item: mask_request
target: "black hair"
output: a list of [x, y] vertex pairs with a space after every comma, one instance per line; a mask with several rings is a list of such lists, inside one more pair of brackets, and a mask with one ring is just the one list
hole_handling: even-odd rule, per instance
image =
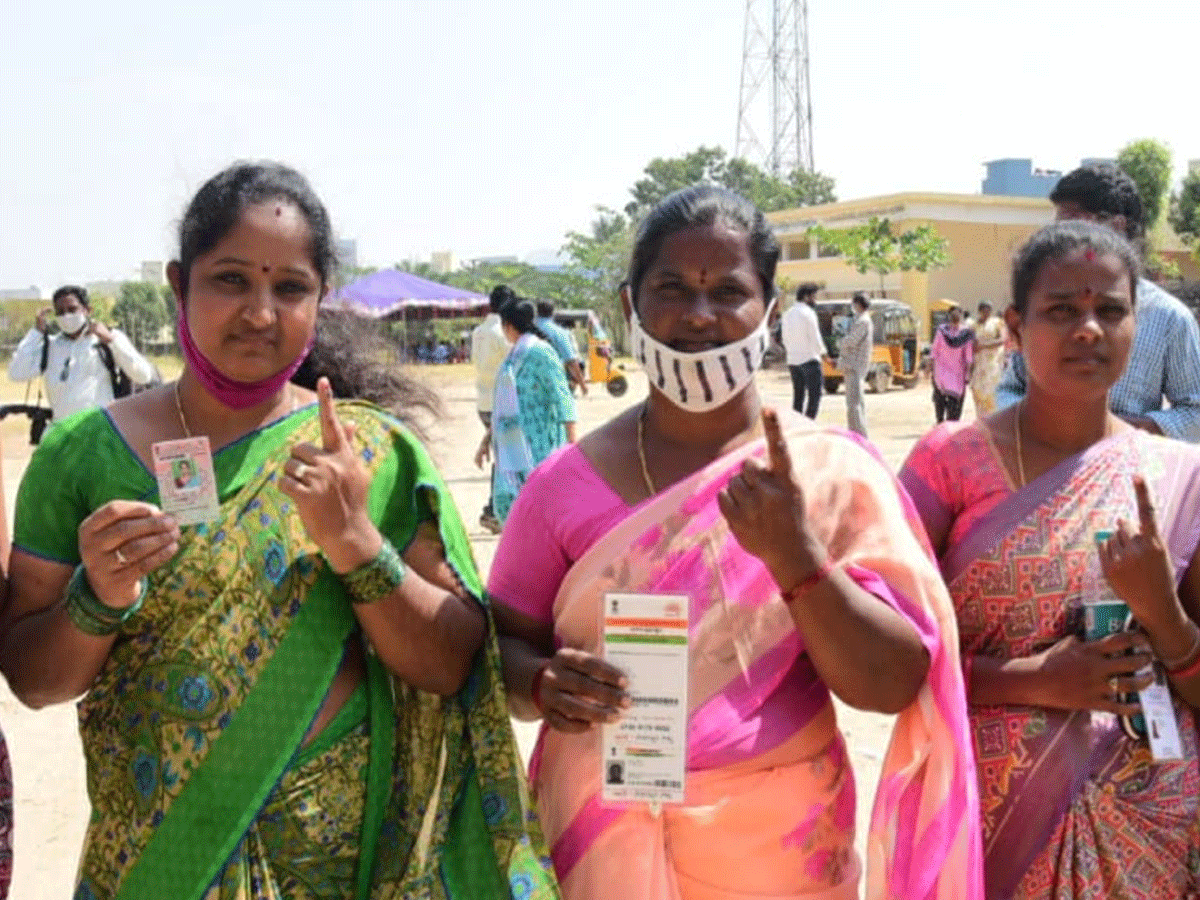
[[512, 289], [508, 286], [503, 284], [499, 284], [492, 289], [489, 295], [489, 305], [492, 312], [498, 313], [503, 306], [510, 301], [516, 299], [516, 295]]
[[1089, 249], [1099, 256], [1110, 255], [1118, 257], [1126, 267], [1130, 278], [1130, 302], [1135, 302], [1137, 280], [1141, 273], [1140, 257], [1133, 245], [1112, 229], [1092, 222], [1072, 220], [1050, 224], [1037, 231], [1018, 252], [1013, 264], [1011, 284], [1012, 305], [1023, 318], [1027, 310], [1030, 290], [1044, 264], [1049, 260], [1058, 260], [1078, 249]]
[[510, 302], [505, 304], [498, 312], [502, 322], [510, 325], [520, 334], [532, 333], [543, 340], [549, 340], [545, 333], [535, 324], [536, 308], [532, 301], [515, 296]]
[[865, 310], [870, 308], [870, 301], [863, 292], [859, 291], [854, 293], [852, 297], [852, 304], [857, 304], [861, 306], [861, 308]]
[[542, 298], [536, 301], [536, 309], [538, 317], [543, 318], [548, 318], [554, 316], [555, 306], [552, 300]]
[[681, 230], [719, 223], [734, 225], [748, 234], [751, 255], [762, 287], [764, 299], [768, 301], [775, 296], [774, 280], [781, 249], [778, 241], [762, 213], [748, 200], [729, 190], [706, 184], [699, 184], [673, 192], [657, 204], [641, 223], [636, 235], [629, 271], [631, 301], [636, 308], [638, 291], [642, 280], [657, 258], [666, 237]]
[[188, 205], [179, 226], [179, 259], [181, 290], [186, 292], [191, 268], [197, 258], [213, 249], [235, 226], [241, 214], [248, 206], [275, 201], [291, 204], [301, 212], [309, 227], [311, 260], [322, 281], [322, 289], [332, 284], [337, 266], [336, 250], [332, 226], [326, 208], [303, 176], [293, 169], [276, 162], [238, 162], [213, 176], [199, 189]]
[[1059, 180], [1049, 196], [1051, 203], [1076, 203], [1090, 214], [1108, 217], [1123, 215], [1126, 224], [1125, 237], [1134, 242], [1143, 236], [1146, 224], [1143, 202], [1135, 182], [1128, 174], [1112, 163], [1090, 163], [1073, 170]]
[[61, 299], [68, 296], [74, 296], [80, 303], [85, 308], [90, 310], [90, 302], [86, 289], [77, 285], [64, 285], [55, 290], [52, 295], [52, 304], [56, 304]]
[[387, 410], [421, 438], [427, 437], [422, 420], [437, 420], [443, 411], [440, 399], [430, 388], [403, 373], [392, 361], [400, 359], [402, 349], [399, 342], [385, 334], [380, 323], [348, 311], [328, 309], [322, 306], [317, 312], [314, 346], [290, 381], [315, 391], [318, 378], [324, 376], [329, 379], [334, 396], [338, 398], [367, 400]]
[[820, 290], [820, 286], [817, 282], [802, 282], [797, 288], [795, 294], [796, 301], [802, 300], [807, 297], [814, 296]]

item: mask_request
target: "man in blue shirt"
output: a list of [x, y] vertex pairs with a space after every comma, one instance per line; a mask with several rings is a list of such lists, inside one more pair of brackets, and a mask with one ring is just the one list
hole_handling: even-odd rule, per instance
[[[1144, 278], [1138, 280], [1136, 295], [1136, 332], [1125, 372], [1109, 392], [1109, 408], [1130, 423], [1152, 433], [1193, 442], [1200, 442], [1200, 329], [1188, 308], [1179, 300]], [[1145, 233], [1143, 205], [1134, 182], [1121, 170], [1110, 163], [1088, 164], [1067, 174], [1057, 184], [1049, 198], [1055, 207], [1057, 220], [1081, 219], [1103, 224], [1119, 232], [1138, 245]], [[1017, 351], [1010, 358], [997, 391], [997, 409], [1017, 403], [1025, 393], [1027, 374], [1022, 355]], [[1163, 408], [1164, 396], [1170, 408]]]
[[584, 376], [581, 359], [574, 339], [570, 332], [553, 322], [554, 306], [550, 300], [541, 299], [536, 302], [537, 316], [535, 323], [540, 331], [545, 335], [562, 361], [569, 381], [573, 385], [578, 385], [586, 397], [588, 391], [586, 378]]

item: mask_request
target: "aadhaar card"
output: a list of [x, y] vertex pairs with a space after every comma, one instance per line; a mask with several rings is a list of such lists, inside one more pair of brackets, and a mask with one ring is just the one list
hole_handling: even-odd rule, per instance
[[215, 521], [219, 510], [218, 495], [208, 437], [202, 436], [192, 438], [154, 443], [151, 447], [156, 479], [159, 487], [160, 504], [163, 511], [173, 516], [181, 527]]
[[602, 800], [611, 802], [636, 801], [653, 803], [684, 803], [687, 759], [689, 599], [686, 595], [611, 594], [605, 596], [603, 629], [605, 661], [626, 673], [632, 703], [617, 723], [602, 726]]
[[1182, 745], [1172, 697], [1164, 671], [1160, 665], [1154, 665], [1155, 681], [1138, 693], [1152, 756], [1155, 761], [1176, 760], [1183, 759]]

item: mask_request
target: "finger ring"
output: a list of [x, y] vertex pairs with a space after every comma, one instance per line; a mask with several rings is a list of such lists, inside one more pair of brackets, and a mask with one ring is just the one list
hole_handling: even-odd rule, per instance
[[123, 566], [128, 564], [128, 560], [124, 557], [119, 548], [114, 550], [114, 555], [118, 563]]
[[303, 481], [306, 474], [309, 468], [305, 463], [297, 463], [292, 477], [298, 481]]

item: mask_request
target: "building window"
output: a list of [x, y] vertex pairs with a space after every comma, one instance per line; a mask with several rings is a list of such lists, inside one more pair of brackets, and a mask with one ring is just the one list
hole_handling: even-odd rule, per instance
[[785, 258], [787, 261], [809, 259], [811, 251], [811, 244], [806, 240], [788, 242], [786, 249], [786, 254]]

